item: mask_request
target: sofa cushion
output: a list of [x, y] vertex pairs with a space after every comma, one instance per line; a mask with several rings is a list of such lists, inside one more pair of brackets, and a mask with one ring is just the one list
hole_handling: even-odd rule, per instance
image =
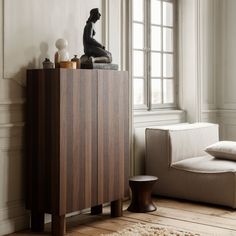
[[236, 142], [230, 141], [220, 141], [218, 142], [213, 144], [207, 147], [206, 147], [205, 151], [211, 155], [217, 158], [224, 159], [226, 159], [236, 161]]
[[205, 156], [195, 157], [183, 160], [182, 160], [171, 165], [171, 167], [187, 171], [201, 173], [213, 173], [232, 172], [236, 172], [236, 162], [227, 160], [217, 159], [212, 156], [208, 155]]

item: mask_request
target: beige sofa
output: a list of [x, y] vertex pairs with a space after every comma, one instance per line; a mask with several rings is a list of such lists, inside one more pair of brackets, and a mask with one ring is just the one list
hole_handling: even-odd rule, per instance
[[228, 206], [236, 208], [236, 162], [227, 160], [216, 159], [204, 152], [205, 147], [219, 141], [218, 125], [206, 123], [197, 123], [195, 124], [177, 125], [166, 127], [150, 128], [146, 129], [146, 174], [157, 176], [159, 179], [154, 189], [153, 193], [159, 195], [179, 198]]

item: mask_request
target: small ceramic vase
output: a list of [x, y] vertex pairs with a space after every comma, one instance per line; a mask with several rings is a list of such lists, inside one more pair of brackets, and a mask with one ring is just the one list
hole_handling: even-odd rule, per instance
[[74, 55], [74, 58], [71, 59], [71, 61], [76, 62], [76, 68], [79, 69], [80, 69], [80, 59], [76, 56], [78, 55]]
[[76, 69], [76, 62], [70, 61], [62, 61], [59, 63], [60, 67], [60, 68], [75, 69]]
[[49, 60], [51, 59], [45, 58], [44, 62], [41, 64], [43, 64], [43, 68], [46, 69], [50, 69], [54, 68], [54, 63]]

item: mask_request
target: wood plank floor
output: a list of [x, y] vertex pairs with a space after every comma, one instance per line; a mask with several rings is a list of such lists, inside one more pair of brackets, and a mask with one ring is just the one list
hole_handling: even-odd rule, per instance
[[[83, 236], [94, 235], [98, 236], [101, 234], [108, 234], [122, 229], [126, 227], [138, 223], [136, 222], [145, 223], [153, 223], [162, 226], [167, 226], [176, 229], [180, 229], [186, 231], [195, 232], [201, 235], [228, 236], [236, 235], [236, 211], [229, 208], [189, 202], [185, 201], [162, 198], [154, 198], [154, 201], [157, 207], [157, 211], [146, 214], [136, 213], [132, 213], [125, 210], [123, 217], [117, 218], [110, 218], [109, 215], [110, 210], [109, 207], [105, 207], [102, 215], [96, 216], [92, 216], [87, 213], [71, 217], [67, 219], [67, 236]], [[50, 235], [50, 224], [47, 223], [45, 233], [41, 234], [33, 234], [28, 230], [10, 235], [13, 236], [31, 236]], [[124, 209], [127, 209], [129, 202], [124, 203]]]

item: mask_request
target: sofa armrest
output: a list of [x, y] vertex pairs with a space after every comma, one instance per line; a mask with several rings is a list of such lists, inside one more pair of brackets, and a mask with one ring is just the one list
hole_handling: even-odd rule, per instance
[[171, 164], [185, 159], [200, 156], [206, 155], [205, 149], [207, 146], [219, 141], [219, 135], [218, 130], [219, 128], [217, 124], [203, 123], [194, 123], [196, 124], [191, 124], [187, 126], [182, 129], [176, 130], [169, 130], [170, 143], [171, 155]]

